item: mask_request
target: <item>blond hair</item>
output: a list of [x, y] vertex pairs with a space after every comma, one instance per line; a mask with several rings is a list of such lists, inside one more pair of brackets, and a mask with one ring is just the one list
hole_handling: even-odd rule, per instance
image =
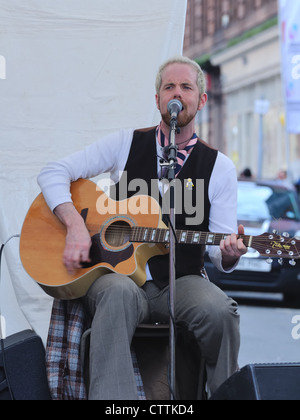
[[160, 66], [156, 79], [156, 92], [159, 96], [159, 92], [162, 84], [162, 74], [166, 67], [172, 64], [187, 64], [194, 68], [196, 70], [197, 74], [197, 84], [200, 92], [200, 96], [202, 96], [202, 94], [206, 92], [206, 81], [204, 73], [200, 66], [193, 60], [189, 59], [188, 57], [180, 56], [176, 56], [174, 57], [169, 59]]

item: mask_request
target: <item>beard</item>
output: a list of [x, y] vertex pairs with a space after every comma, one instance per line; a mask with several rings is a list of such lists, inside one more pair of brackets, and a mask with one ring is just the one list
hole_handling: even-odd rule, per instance
[[[179, 114], [177, 118], [177, 126], [181, 128], [186, 127], [189, 123], [193, 121], [197, 114], [198, 110], [197, 110], [193, 113], [192, 114], [188, 113], [186, 105], [181, 101], [183, 106], [183, 109]], [[164, 123], [170, 126], [171, 122], [171, 117], [168, 111], [165, 113], [161, 113], [162, 121], [163, 119]]]
[[[193, 115], [185, 113], [185, 111], [184, 111], [180, 113], [177, 118], [177, 126], [181, 128], [185, 127], [186, 126], [195, 118], [196, 114]], [[171, 123], [171, 117], [168, 111], [167, 113], [165, 113], [161, 114], [163, 120], [169, 127]]]

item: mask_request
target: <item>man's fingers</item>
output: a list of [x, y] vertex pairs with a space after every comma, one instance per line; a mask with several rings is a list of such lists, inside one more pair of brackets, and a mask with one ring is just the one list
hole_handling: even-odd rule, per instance
[[237, 236], [234, 234], [228, 236], [227, 237], [224, 241], [223, 249], [227, 255], [233, 257], [238, 255], [237, 252], [238, 252], [237, 245]]
[[89, 250], [85, 249], [83, 250], [79, 248], [75, 247], [70, 248], [67, 246], [64, 253], [63, 258], [64, 265], [66, 266], [67, 270], [70, 274], [74, 274], [76, 270], [82, 268], [82, 263], [85, 262], [90, 262], [89, 254]]
[[243, 225], [239, 225], [238, 230], [238, 234], [241, 235], [245, 235], [245, 230]]
[[[233, 257], [239, 257], [247, 252], [247, 248], [246, 248], [242, 238], [238, 239], [238, 238], [237, 234], [227, 235], [226, 239], [221, 241], [220, 246], [222, 253], [228, 256]], [[244, 226], [240, 225], [238, 234], [240, 235], [244, 235]]]

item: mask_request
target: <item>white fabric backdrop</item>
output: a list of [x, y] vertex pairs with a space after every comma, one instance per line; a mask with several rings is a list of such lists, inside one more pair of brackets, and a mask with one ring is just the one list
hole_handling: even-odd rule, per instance
[[[154, 86], [156, 72], [162, 61], [182, 51], [187, 0], [181, 0], [41, 0], [0, 0], [0, 52], [2, 68], [0, 82], [0, 241], [4, 242], [12, 235], [20, 233], [23, 221], [30, 205], [39, 192], [36, 178], [40, 170], [48, 161], [60, 158], [83, 147], [105, 134], [123, 127], [144, 127], [153, 125], [159, 121], [154, 98], [155, 93]], [[2, 271], [1, 306], [2, 314], [5, 318], [8, 336], [30, 325], [46, 342], [52, 301], [24, 271], [19, 256], [19, 240], [14, 237], [5, 248]]]

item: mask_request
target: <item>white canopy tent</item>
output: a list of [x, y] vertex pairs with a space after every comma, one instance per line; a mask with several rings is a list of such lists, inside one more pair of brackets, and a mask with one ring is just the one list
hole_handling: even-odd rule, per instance
[[[154, 86], [157, 69], [163, 60], [182, 52], [187, 0], [181, 0], [83, 0], [0, 0], [0, 224], [0, 244], [5, 243], [10, 236], [20, 233], [25, 216], [32, 202], [40, 191], [36, 179], [41, 168], [49, 161], [58, 159], [85, 146], [103, 135], [120, 128], [152, 126], [159, 121], [154, 98], [155, 91]], [[19, 239], [13, 238], [5, 247], [2, 267], [1, 304], [2, 317], [6, 324], [6, 335], [12, 334], [30, 326], [46, 341], [52, 304], [52, 299], [24, 272], [19, 255]]]

